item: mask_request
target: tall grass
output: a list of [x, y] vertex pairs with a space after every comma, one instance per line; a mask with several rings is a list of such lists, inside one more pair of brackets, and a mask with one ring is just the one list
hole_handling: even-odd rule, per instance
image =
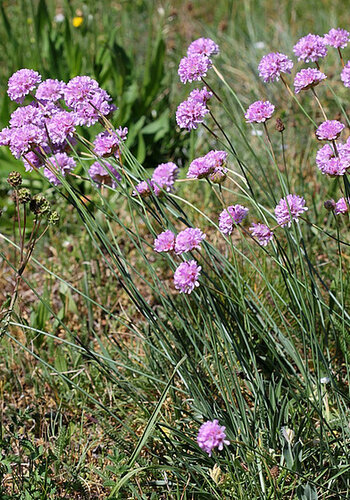
[[[175, 191], [156, 197], [131, 196], [136, 183], [149, 177], [147, 170], [127, 146], [122, 148], [122, 164], [114, 163], [124, 174], [117, 188], [99, 187], [88, 180], [87, 156], [81, 155], [83, 140], [73, 154], [79, 166], [80, 179], [60, 177], [63, 186], [49, 189], [51, 199], [64, 195], [61, 210], [75, 214], [89, 239], [85, 251], [108, 271], [108, 295], [113, 289], [115, 297], [98, 300], [95, 293], [96, 274], [88, 269], [81, 289], [71, 283], [68, 274], [52, 268], [40, 258], [32, 258], [32, 266], [61, 286], [65, 295], [73, 294], [83, 300], [88, 314], [86, 331], [77, 332], [46, 296], [38, 293], [35, 282], [23, 275], [23, 282], [31, 289], [48, 320], [36, 325], [15, 317], [11, 324], [33, 335], [35, 341], [30, 349], [7, 329], [6, 339], [21, 346], [28, 355], [42, 362], [45, 368], [61, 377], [69, 389], [82, 393], [86, 407], [108, 414], [108, 425], [118, 427], [117, 445], [120, 453], [109, 457], [112, 465], [102, 473], [110, 489], [110, 498], [145, 497], [241, 499], [252, 498], [347, 498], [350, 490], [349, 431], [349, 292], [347, 218], [335, 217], [323, 208], [324, 199], [348, 192], [347, 176], [341, 181], [324, 178], [313, 165], [316, 148], [313, 124], [323, 120], [311, 93], [297, 96], [298, 104], [285, 91], [281, 82], [265, 86], [255, 80], [258, 55], [251, 47], [264, 36], [267, 53], [271, 45], [260, 25], [254, 23], [253, 2], [245, 3], [246, 52], [237, 65], [232, 64], [229, 48], [233, 38], [223, 35], [221, 54], [207, 80], [223, 101], [209, 105], [226, 138], [211, 117], [207, 122], [209, 131], [199, 130], [196, 157], [212, 148], [228, 149], [228, 179], [221, 188], [203, 181], [186, 181], [183, 173]], [[249, 221], [273, 221], [275, 203], [290, 191], [305, 196], [309, 210], [298, 224], [276, 229], [274, 241], [265, 249], [249, 236], [247, 223], [237, 227], [229, 238], [218, 231], [218, 216], [224, 207], [238, 202], [250, 208]], [[175, 293], [171, 277], [182, 257], [153, 253], [153, 239], [164, 229], [178, 230], [198, 226], [208, 235], [200, 251], [192, 254], [202, 267], [200, 285], [188, 296]], [[94, 392], [94, 384], [79, 384], [69, 375], [70, 359], [62, 370], [45, 360], [42, 345], [65, 344], [94, 368], [94, 376], [111, 383], [119, 401]], [[252, 100], [262, 97], [273, 101], [287, 128], [282, 135], [274, 130], [272, 121], [268, 125], [271, 142], [245, 123], [243, 112]], [[217, 419], [224, 425], [231, 444], [209, 458], [196, 444], [197, 429], [203, 421]], [[337, 80], [329, 78], [329, 86], [319, 87], [318, 94], [329, 116], [345, 110], [346, 94]], [[341, 65], [331, 53], [323, 64], [326, 74], [340, 73]], [[281, 42], [289, 54], [296, 34], [288, 32]], [[100, 311], [109, 326], [106, 330], [95, 320]], [[134, 413], [143, 418], [141, 426], [129, 417]], [[287, 21], [294, 14], [287, 5], [284, 14]], [[126, 298], [127, 308], [118, 301], [118, 294]], [[233, 35], [241, 28], [232, 25]], [[6, 243], [16, 246], [6, 235]]]

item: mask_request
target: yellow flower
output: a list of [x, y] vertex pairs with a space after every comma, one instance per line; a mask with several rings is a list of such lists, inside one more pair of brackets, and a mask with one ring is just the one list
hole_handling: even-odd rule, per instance
[[77, 16], [73, 18], [72, 23], [75, 28], [77, 28], [81, 26], [83, 22], [83, 17], [81, 16]]

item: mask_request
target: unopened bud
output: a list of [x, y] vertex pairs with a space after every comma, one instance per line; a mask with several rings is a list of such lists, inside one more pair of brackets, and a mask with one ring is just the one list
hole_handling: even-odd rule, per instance
[[336, 208], [336, 204], [334, 200], [333, 199], [329, 199], [324, 202], [324, 206], [326, 210], [332, 211]]
[[30, 204], [30, 209], [33, 213], [37, 215], [41, 215], [49, 211], [50, 209], [50, 204], [43, 195], [39, 194], [36, 195], [32, 197]]
[[18, 201], [20, 204], [24, 204], [30, 202], [31, 198], [31, 193], [29, 189], [27, 188], [22, 188], [18, 190], [17, 195], [18, 197]]
[[217, 168], [213, 173], [209, 175], [209, 178], [213, 183], [220, 184], [224, 182], [227, 176], [226, 171], [226, 169]]
[[278, 132], [282, 133], [285, 129], [285, 127], [281, 119], [279, 118], [276, 119], [275, 127]]
[[12, 171], [8, 176], [7, 181], [11, 186], [15, 188], [19, 187], [22, 183], [22, 177], [20, 173], [16, 171]]

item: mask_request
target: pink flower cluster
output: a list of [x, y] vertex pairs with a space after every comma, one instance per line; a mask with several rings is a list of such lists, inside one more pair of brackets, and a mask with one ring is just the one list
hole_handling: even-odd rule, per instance
[[275, 209], [275, 215], [278, 223], [281, 227], [285, 227], [286, 225], [291, 226], [292, 221], [298, 221], [298, 219], [304, 212], [308, 210], [306, 203], [303, 197], [297, 195], [291, 194], [287, 194], [286, 198], [282, 198], [277, 205]]
[[196, 178], [194, 179], [208, 178], [214, 182], [217, 182], [215, 178], [219, 175], [226, 175], [227, 170], [225, 166], [227, 159], [227, 153], [224, 151], [216, 150], [212, 150], [204, 156], [197, 158], [191, 162], [190, 166], [187, 173], [187, 178]]
[[262, 123], [271, 118], [272, 115], [276, 107], [268, 101], [256, 101], [250, 105], [245, 114], [246, 121], [249, 123]]
[[237, 205], [230, 206], [222, 211], [219, 217], [219, 227], [222, 233], [225, 234], [230, 235], [233, 231], [235, 224], [240, 224], [248, 214], [249, 209], [241, 205], [237, 204]]
[[310, 34], [301, 38], [294, 47], [293, 50], [294, 54], [298, 57], [298, 60], [302, 60], [306, 62], [312, 61], [313, 62], [317, 62], [320, 58], [324, 58], [327, 54], [327, 49], [326, 44], [324, 38], [318, 35]]
[[197, 441], [198, 444], [201, 449], [203, 449], [211, 458], [212, 452], [216, 447], [220, 452], [223, 448], [224, 444], [229, 446], [230, 442], [226, 439], [225, 426], [220, 426], [219, 421], [215, 419], [212, 421], [208, 421], [201, 425], [198, 432]]
[[317, 128], [316, 133], [316, 135], [319, 140], [326, 140], [331, 141], [337, 139], [345, 127], [345, 125], [340, 122], [336, 120], [328, 120], [324, 122]]
[[336, 143], [336, 151], [333, 144], [327, 144], [322, 147], [318, 151], [316, 155], [316, 164], [320, 171], [324, 174], [326, 174], [332, 177], [343, 176], [350, 167], [350, 138], [344, 144], [339, 142]]
[[135, 190], [133, 192], [133, 196], [137, 196], [139, 195], [143, 197], [149, 196], [150, 194], [154, 194], [156, 196], [160, 196], [163, 191], [170, 192], [173, 188], [177, 177], [179, 172], [177, 165], [172, 162], [164, 163], [157, 166], [152, 175], [153, 178], [142, 181], [135, 186]]

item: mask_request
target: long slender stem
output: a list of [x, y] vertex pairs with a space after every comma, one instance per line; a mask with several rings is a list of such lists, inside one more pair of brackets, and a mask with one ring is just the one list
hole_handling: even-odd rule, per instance
[[314, 87], [311, 87], [311, 90], [315, 98], [318, 105], [325, 120], [327, 121], [327, 117], [325, 112], [318, 97], [317, 96], [316, 91], [315, 93]]

